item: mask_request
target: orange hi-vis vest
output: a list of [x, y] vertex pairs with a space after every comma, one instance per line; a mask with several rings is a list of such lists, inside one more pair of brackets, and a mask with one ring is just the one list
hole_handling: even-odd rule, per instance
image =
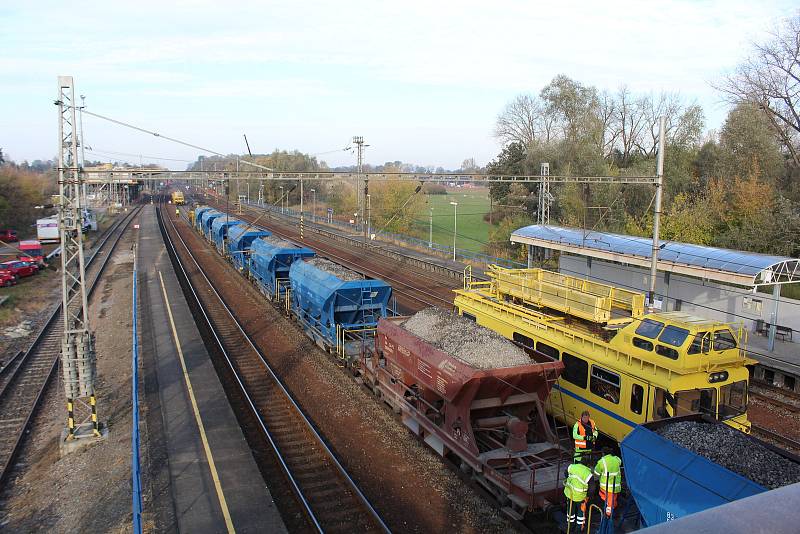
[[[573, 431], [574, 444], [576, 449], [587, 449], [586, 431], [583, 425], [579, 419], [574, 426]], [[596, 438], [597, 434], [596, 426], [593, 420], [590, 417], [589, 422], [592, 431], [592, 435], [593, 439]]]

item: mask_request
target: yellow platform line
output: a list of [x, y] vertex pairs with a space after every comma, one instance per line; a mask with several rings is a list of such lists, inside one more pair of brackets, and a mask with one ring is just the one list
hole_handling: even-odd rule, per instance
[[217, 495], [225, 521], [228, 533], [234, 534], [235, 530], [231, 518], [215, 464], [205, 431], [204, 427], [185, 362], [180, 342], [177, 333], [167, 293], [162, 274], [159, 270], [159, 277], [175, 344], [179, 357], [185, 381], [195, 417], [199, 430], [205, 453]]

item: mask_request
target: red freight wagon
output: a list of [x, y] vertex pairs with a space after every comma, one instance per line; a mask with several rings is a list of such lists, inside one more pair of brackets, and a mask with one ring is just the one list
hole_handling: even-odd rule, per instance
[[461, 467], [468, 471], [504, 505], [503, 511], [518, 519], [528, 510], [541, 509], [560, 500], [564, 469], [572, 462], [568, 452], [561, 448], [545, 414], [545, 403], [553, 385], [563, 369], [562, 362], [546, 358], [510, 367], [486, 368], [471, 365], [441, 350], [403, 327], [406, 317], [381, 318], [378, 324], [375, 350], [365, 353], [362, 372], [374, 391], [399, 413], [407, 427], [441, 455], [460, 458]]

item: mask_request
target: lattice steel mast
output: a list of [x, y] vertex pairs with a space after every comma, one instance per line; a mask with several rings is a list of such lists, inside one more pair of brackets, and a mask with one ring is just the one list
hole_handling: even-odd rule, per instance
[[96, 359], [94, 334], [89, 328], [87, 290], [85, 280], [85, 264], [83, 246], [83, 210], [81, 204], [82, 177], [78, 155], [78, 133], [76, 129], [76, 112], [74, 84], [72, 76], [59, 76], [57, 105], [59, 126], [58, 169], [59, 201], [59, 227], [61, 248], [62, 278], [62, 307], [64, 322], [61, 353], [61, 363], [67, 406], [67, 440], [87, 436], [100, 436], [97, 417], [95, 391]]

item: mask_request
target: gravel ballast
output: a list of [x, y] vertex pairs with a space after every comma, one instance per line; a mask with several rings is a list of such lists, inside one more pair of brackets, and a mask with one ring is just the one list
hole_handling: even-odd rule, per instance
[[360, 274], [345, 267], [330, 261], [323, 258], [315, 257], [304, 261], [319, 269], [337, 277], [343, 281], [361, 280], [365, 278]]
[[681, 421], [661, 428], [656, 431], [661, 436], [679, 445], [769, 489], [773, 489], [795, 483], [800, 482], [800, 464], [793, 462], [766, 448], [742, 433], [724, 424], [713, 424], [690, 421]]
[[290, 242], [274, 236], [273, 234], [269, 236], [259, 238], [274, 246], [280, 248], [297, 248], [296, 245]]
[[533, 363], [529, 356], [521, 349], [499, 334], [472, 321], [440, 309], [431, 307], [420, 311], [405, 321], [402, 325], [405, 329], [452, 356], [471, 366], [481, 369], [506, 368]]

